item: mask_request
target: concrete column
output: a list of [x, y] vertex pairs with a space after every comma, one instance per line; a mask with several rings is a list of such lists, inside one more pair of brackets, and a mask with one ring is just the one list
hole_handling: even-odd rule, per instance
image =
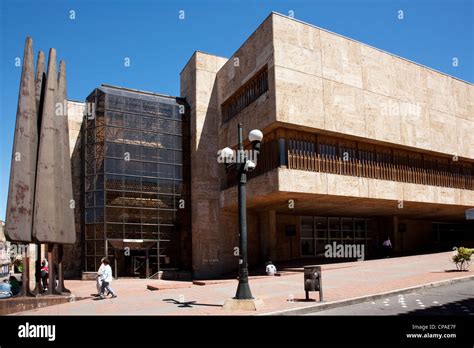
[[260, 230], [261, 240], [263, 260], [265, 262], [276, 259], [276, 213], [274, 210], [259, 212]]
[[399, 222], [398, 216], [393, 216], [393, 236], [391, 236], [391, 238], [393, 246], [393, 251], [398, 253], [402, 251], [402, 244], [401, 235], [398, 230]]
[[225, 269], [223, 253], [231, 255], [233, 249], [223, 250], [222, 245], [229, 227], [221, 223], [219, 200], [220, 189], [219, 184], [219, 173], [221, 164], [217, 163], [218, 139], [218, 129], [219, 125], [216, 78], [216, 73], [227, 59], [196, 52], [181, 73], [181, 95], [185, 97], [190, 107], [190, 137], [191, 147], [190, 151], [191, 169], [191, 200], [192, 248], [193, 270], [195, 278], [204, 278], [213, 277], [231, 269]]

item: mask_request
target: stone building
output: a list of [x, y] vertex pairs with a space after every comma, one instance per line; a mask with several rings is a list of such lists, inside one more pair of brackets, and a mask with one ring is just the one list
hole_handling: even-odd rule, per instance
[[195, 277], [210, 277], [236, 268], [238, 262], [232, 251], [238, 244], [236, 181], [216, 161], [216, 150], [237, 144], [237, 123], [243, 123], [245, 135], [252, 129], [263, 130], [264, 139], [257, 169], [247, 183], [249, 243], [249, 264], [321, 255], [326, 245], [333, 242], [365, 244], [368, 256], [375, 256], [384, 238], [390, 236], [396, 253], [414, 253], [472, 243], [474, 226], [464, 221], [464, 210], [474, 205], [474, 89], [473, 85], [394, 55], [288, 17], [272, 13], [229, 59], [196, 51], [181, 73], [181, 94], [191, 107], [191, 139], [193, 267]]
[[[217, 162], [217, 151], [227, 146], [235, 148], [237, 143], [237, 125], [242, 122], [245, 135], [252, 129], [260, 129], [264, 135], [260, 157], [247, 183], [249, 262], [251, 267], [269, 261], [280, 261], [321, 256], [329, 243], [365, 245], [366, 257], [377, 257], [382, 241], [390, 236], [395, 251], [400, 254], [447, 250], [456, 245], [472, 245], [474, 225], [465, 221], [464, 211], [474, 206], [474, 86], [469, 83], [345, 37], [273, 12], [229, 59], [196, 51], [180, 73], [181, 98], [173, 98], [173, 103], [189, 105], [188, 123], [183, 125], [183, 132], [189, 132], [189, 143], [182, 145], [183, 164], [188, 165], [190, 196], [186, 199], [190, 222], [174, 214], [174, 224], [181, 224], [181, 260], [170, 268], [192, 270], [195, 278], [215, 277], [235, 270], [239, 264], [233, 250], [238, 244], [237, 202], [235, 177]], [[87, 207], [83, 201], [76, 212], [78, 244], [72, 253], [83, 264], [75, 269], [93, 271], [99, 255], [109, 253], [100, 246], [93, 255], [87, 255]], [[80, 168], [85, 162], [76, 156], [84, 142], [75, 142], [72, 156], [77, 200], [85, 197], [87, 190], [80, 186]], [[116, 249], [122, 248], [132, 237], [121, 234], [122, 245], [111, 245]], [[80, 119], [79, 115], [69, 134], [76, 137]], [[73, 103], [69, 106], [79, 114], [83, 104]], [[133, 102], [126, 113], [143, 113], [143, 106], [133, 112]], [[123, 92], [148, 95], [142, 91]]]

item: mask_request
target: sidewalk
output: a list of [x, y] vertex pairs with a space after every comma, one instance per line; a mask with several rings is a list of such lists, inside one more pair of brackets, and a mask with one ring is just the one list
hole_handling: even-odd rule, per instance
[[[257, 312], [225, 312], [221, 307], [225, 300], [234, 297], [237, 285], [237, 280], [212, 281], [203, 286], [195, 285], [190, 282], [184, 282], [130, 279], [120, 279], [112, 283], [113, 288], [118, 294], [119, 298], [97, 301], [89, 299], [18, 313], [20, 315], [146, 315], [229, 315], [244, 314], [248, 315], [263, 314], [283, 310], [288, 310], [314, 305], [318, 302], [306, 302], [303, 281], [303, 271], [288, 273], [280, 277], [250, 277], [250, 286], [254, 296], [263, 299], [264, 307]], [[474, 271], [464, 272], [445, 272], [456, 269], [454, 264], [450, 262], [451, 252], [434, 254], [335, 264], [322, 265], [322, 277], [325, 303], [371, 295], [442, 281], [474, 276]], [[95, 283], [91, 281], [66, 281], [66, 286], [77, 296], [88, 296], [95, 292]], [[157, 286], [164, 289], [155, 291], [148, 290], [147, 285]], [[310, 293], [313, 300], [318, 298], [318, 293]]]

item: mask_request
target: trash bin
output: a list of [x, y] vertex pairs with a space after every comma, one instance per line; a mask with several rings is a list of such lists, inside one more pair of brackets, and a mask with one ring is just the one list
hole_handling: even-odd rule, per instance
[[322, 282], [321, 273], [321, 267], [319, 266], [309, 265], [311, 266], [304, 266], [304, 284], [306, 295], [306, 300], [309, 300], [309, 291], [319, 291], [319, 299], [321, 303], [323, 300]]

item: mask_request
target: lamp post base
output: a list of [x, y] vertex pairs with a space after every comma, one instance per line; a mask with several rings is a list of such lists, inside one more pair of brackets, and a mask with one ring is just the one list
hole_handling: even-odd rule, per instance
[[263, 300], [259, 299], [246, 299], [242, 300], [233, 298], [235, 299], [232, 299], [226, 300], [222, 308], [222, 309], [226, 310], [235, 311], [256, 311], [262, 308], [263, 306]]

